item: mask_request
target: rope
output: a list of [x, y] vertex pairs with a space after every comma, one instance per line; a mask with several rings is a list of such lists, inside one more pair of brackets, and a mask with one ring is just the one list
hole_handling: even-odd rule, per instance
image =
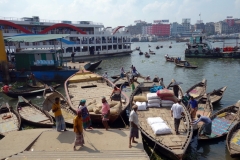
[[151, 154], [150, 159], [151, 160], [152, 156], [156, 146], [156, 142], [155, 140], [155, 144]]

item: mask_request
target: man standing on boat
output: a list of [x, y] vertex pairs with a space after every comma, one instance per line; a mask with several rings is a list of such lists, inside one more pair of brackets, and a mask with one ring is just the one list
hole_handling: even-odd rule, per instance
[[132, 112], [131, 110], [129, 118], [130, 126], [130, 131], [129, 144], [129, 148], [133, 147], [132, 146], [131, 143], [139, 143], [133, 139], [136, 138], [138, 139], [139, 137], [138, 120], [139, 122], [138, 117], [138, 116], [136, 112], [137, 112], [138, 106], [136, 105], [135, 104], [132, 108]]
[[66, 128], [65, 121], [62, 115], [60, 103], [60, 99], [61, 98], [57, 97], [55, 98], [55, 102], [52, 107], [52, 111], [54, 114], [56, 122], [56, 128], [58, 132], [61, 132], [62, 130], [67, 131]]
[[72, 52], [71, 56], [72, 60], [72, 63], [75, 63], [75, 59], [74, 58], [75, 54], [76, 53]]
[[171, 109], [171, 117], [175, 118], [174, 119], [174, 123], [175, 131], [178, 136], [179, 132], [180, 131], [178, 131], [181, 119], [184, 114], [183, 106], [179, 104], [182, 102], [180, 101], [182, 100], [178, 99], [177, 103], [173, 104], [173, 105]]
[[204, 122], [203, 127], [203, 131], [202, 135], [206, 135], [205, 136], [207, 135], [211, 135], [212, 129], [212, 121], [209, 117], [203, 116], [202, 117], [199, 113], [197, 116], [199, 118], [191, 123], [192, 125], [196, 125], [197, 123], [201, 121]]
[[110, 96], [111, 102], [112, 100], [119, 101], [122, 106], [121, 93], [121, 89], [116, 86], [115, 85], [111, 95]]
[[190, 108], [190, 114], [193, 121], [195, 119], [198, 108], [198, 103], [191, 95], [190, 100], [188, 104], [188, 107], [186, 108]]

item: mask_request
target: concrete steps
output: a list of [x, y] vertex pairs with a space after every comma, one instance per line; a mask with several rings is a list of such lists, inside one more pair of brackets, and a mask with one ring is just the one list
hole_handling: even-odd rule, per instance
[[140, 150], [134, 150], [128, 149], [130, 150], [108, 150], [92, 152], [82, 151], [25, 151], [13, 156], [8, 158], [8, 160], [18, 159], [19, 160], [68, 160], [74, 160], [78, 159], [85, 160], [97, 160], [95, 159], [102, 160], [108, 159], [117, 160], [148, 160], [149, 158], [144, 151]]

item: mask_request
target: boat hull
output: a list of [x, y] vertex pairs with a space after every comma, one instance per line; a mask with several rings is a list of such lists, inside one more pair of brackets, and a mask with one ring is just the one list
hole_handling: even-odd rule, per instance
[[[8, 93], [2, 92], [3, 93], [9, 97], [14, 98], [18, 98], [18, 96], [29, 97], [38, 95], [44, 92], [45, 88], [41, 88], [43, 89], [36, 89], [32, 91], [28, 92], [6, 92]], [[61, 85], [60, 84], [56, 84], [56, 85], [51, 86], [56, 89], [57, 88]]]
[[100, 60], [100, 61], [92, 63], [91, 62], [85, 65], [84, 67], [85, 69], [90, 71], [94, 70], [101, 64], [102, 60]]

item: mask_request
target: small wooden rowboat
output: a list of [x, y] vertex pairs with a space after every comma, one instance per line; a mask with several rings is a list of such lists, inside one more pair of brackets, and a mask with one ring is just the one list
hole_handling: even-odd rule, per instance
[[238, 157], [240, 156], [240, 121], [236, 123], [232, 128], [227, 135], [226, 141], [227, 147], [231, 157], [233, 158]]
[[211, 135], [202, 135], [203, 127], [204, 126], [201, 126], [198, 132], [198, 140], [207, 140], [219, 138], [227, 135], [230, 129], [233, 128], [234, 125], [237, 124], [239, 117], [239, 113], [240, 102], [239, 102], [234, 105], [229, 106], [224, 108], [213, 114], [210, 118], [212, 121], [212, 131]]
[[[178, 61], [174, 60], [175, 65], [178, 67], [192, 68], [193, 69], [198, 68], [198, 66], [192, 65], [190, 63], [186, 61], [181, 61], [177, 62]], [[186, 62], [189, 64], [187, 65], [185, 65]]]
[[119, 101], [114, 101], [116, 100], [111, 101], [110, 96], [113, 90], [114, 85], [110, 80], [106, 79], [99, 75], [91, 72], [85, 71], [79, 71], [67, 79], [64, 84], [66, 96], [67, 100], [71, 107], [75, 110], [78, 108], [80, 100], [85, 99], [86, 100], [86, 104], [90, 115], [92, 123], [101, 123], [102, 121], [102, 117], [101, 110], [102, 104], [101, 99], [102, 101], [102, 96], [105, 96], [108, 102], [111, 107], [110, 110], [110, 114], [109, 123], [113, 123], [125, 110], [129, 103], [129, 99], [127, 95], [122, 90], [121, 95], [122, 106], [121, 106]]
[[14, 109], [8, 105], [8, 103], [4, 104], [0, 107], [0, 132], [3, 136], [4, 135], [9, 132], [14, 131], [16, 131], [20, 129], [21, 123], [21, 118], [19, 114]]
[[27, 100], [21, 96], [18, 97], [18, 102], [16, 107], [17, 107], [18, 112], [23, 120], [24, 121], [32, 125], [39, 127], [48, 128], [52, 128], [52, 127], [54, 124], [52, 117], [45, 111], [41, 108], [31, 103], [32, 102]]
[[[138, 110], [139, 126], [139, 128], [141, 132], [143, 137], [146, 138], [151, 146], [155, 146], [155, 150], [159, 150], [161, 153], [165, 155], [171, 159], [178, 159], [176, 160], [182, 159], [191, 141], [193, 133], [193, 129], [191, 123], [190, 125], [191, 119], [190, 115], [189, 113], [184, 105], [185, 104], [182, 104], [184, 109], [185, 114], [181, 121], [179, 128], [180, 135], [175, 134], [174, 124], [174, 120], [171, 116], [171, 109], [172, 103], [167, 106], [163, 106], [159, 107], [148, 107], [147, 110]], [[147, 96], [146, 96], [149, 91], [154, 85], [158, 85], [158, 83], [152, 82], [143, 82], [137, 87], [136, 88], [131, 95], [130, 100], [130, 110], [136, 99], [137, 102], [135, 95], [136, 96], [140, 99], [139, 97], [146, 99]], [[164, 121], [165, 124], [170, 128], [171, 132], [172, 133], [160, 134], [154, 134], [154, 133], [147, 121], [148, 117], [161, 117]]]
[[[196, 113], [196, 117], [194, 117], [194, 120], [198, 119], [197, 116], [197, 114], [201, 114], [199, 115], [209, 117], [212, 115], [213, 109], [213, 108], [209, 95], [205, 95], [207, 94], [204, 95], [197, 100], [198, 102], [198, 109]], [[203, 122], [199, 122], [198, 124], [193, 126], [193, 129], [196, 130], [200, 128], [203, 124]], [[187, 107], [189, 107], [188, 109], [191, 114], [191, 111], [190, 106]]]
[[140, 50], [139, 55], [143, 55], [143, 52], [141, 51]]
[[73, 126], [73, 120], [76, 116], [76, 110], [73, 110], [70, 106], [70, 105], [66, 99], [59, 91], [55, 90], [47, 90], [47, 88], [46, 88], [43, 94], [44, 99], [45, 99], [43, 103], [43, 109], [46, 111], [55, 119], [54, 114], [51, 109], [52, 109], [52, 107], [55, 102], [55, 98], [58, 97], [60, 98], [61, 108], [62, 114], [64, 118], [66, 125], [70, 127], [71, 126]]
[[[11, 90], [8, 92], [1, 92], [3, 93], [9, 97], [14, 98], [18, 98], [18, 96], [29, 97], [38, 95], [42, 93], [44, 93], [42, 92], [46, 89], [44, 88], [28, 88], [24, 89]], [[56, 84], [51, 87], [56, 88], [60, 86], [60, 84]]]
[[217, 103], [222, 99], [224, 93], [227, 88], [227, 86], [223, 87], [217, 90], [215, 90], [207, 94], [210, 96], [210, 101], [211, 99], [212, 104]]
[[191, 96], [193, 96], [194, 99], [199, 98], [205, 94], [206, 93], [207, 81], [208, 80], [203, 79], [202, 81], [196, 84], [189, 88], [186, 92], [187, 93]]
[[148, 58], [150, 58], [150, 55], [147, 53], [145, 53], [145, 57]]

